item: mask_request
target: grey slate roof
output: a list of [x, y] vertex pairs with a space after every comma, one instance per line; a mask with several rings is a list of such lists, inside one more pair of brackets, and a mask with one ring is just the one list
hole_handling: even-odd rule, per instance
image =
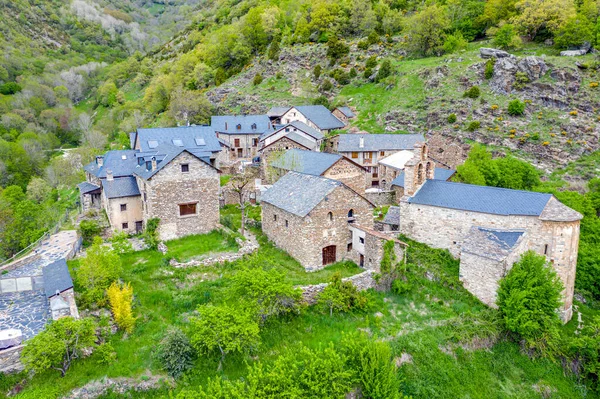
[[125, 176], [131, 176], [136, 168], [137, 164], [136, 157], [136, 150], [112, 150], [114, 151], [109, 151], [104, 154], [103, 164], [100, 168], [97, 164], [95, 160], [84, 166], [84, 170], [99, 178], [105, 178], [107, 169], [111, 171], [114, 177]]
[[103, 189], [104, 193], [108, 199], [126, 197], [135, 196], [139, 196], [140, 193], [135, 177], [131, 176], [129, 177], [125, 177], [115, 178], [112, 180], [103, 180]]
[[82, 195], [83, 194], [89, 193], [91, 192], [100, 189], [100, 186], [93, 184], [89, 182], [85, 181], [77, 185]]
[[400, 207], [396, 206], [390, 206], [384, 218], [383, 222], [384, 224], [395, 225], [399, 225], [400, 223]]
[[350, 108], [346, 106], [341, 106], [343, 107], [337, 107], [338, 110], [344, 114], [347, 118], [351, 118], [355, 117], [355, 115]]
[[262, 194], [261, 202], [267, 203], [298, 216], [303, 217], [307, 215], [336, 188], [344, 185], [341, 182], [317, 176], [293, 172], [289, 172], [275, 183], [272, 187]]
[[267, 116], [271, 118], [275, 118], [280, 117], [288, 111], [288, 110], [292, 108], [288, 106], [275, 106], [277, 107], [273, 107], [267, 112]]
[[65, 259], [60, 259], [44, 267], [42, 272], [44, 283], [44, 290], [47, 297], [49, 298], [53, 296], [58, 292], [62, 292], [73, 287], [73, 282], [68, 269]]
[[[228, 115], [224, 116], [211, 116], [211, 127], [217, 132], [227, 134], [257, 134], [259, 135], [271, 130], [272, 128], [269, 117], [266, 115]], [[240, 129], [236, 128], [240, 124]], [[251, 127], [256, 124], [256, 128]]]
[[210, 126], [184, 126], [180, 127], [160, 128], [151, 128], [137, 129], [140, 145], [141, 152], [153, 151], [157, 147], [151, 148], [149, 144], [150, 141], [155, 141], [158, 146], [163, 145], [174, 145], [173, 140], [180, 140], [184, 148], [189, 149], [196, 149], [213, 153], [221, 151], [221, 146], [218, 140], [214, 129]]
[[483, 227], [473, 226], [470, 230], [461, 246], [462, 252], [469, 253], [495, 260], [500, 261], [506, 258], [516, 247], [526, 232], [523, 230], [512, 230], [492, 229]]
[[[454, 175], [456, 171], [454, 170], [435, 167], [434, 172], [434, 180], [441, 180], [446, 181], [450, 179]], [[404, 187], [405, 174], [403, 170], [391, 183], [391, 185], [394, 186]]]
[[324, 135], [315, 129], [311, 127], [300, 121], [293, 121], [288, 124], [280, 125], [275, 126], [274, 130], [268, 131], [261, 135], [260, 140], [262, 141], [280, 131], [283, 129], [288, 129], [290, 133], [296, 130], [299, 130], [311, 136], [317, 140], [320, 140], [324, 138]]
[[317, 176], [319, 176], [341, 159], [341, 155], [296, 149], [290, 149], [273, 161], [271, 165], [274, 167], [306, 174]]
[[308, 149], [313, 150], [317, 148], [317, 143], [306, 138], [295, 132], [289, 132], [286, 137], [307, 148]]
[[157, 168], [153, 170], [148, 169], [144, 166], [139, 167], [135, 172], [135, 174], [147, 180], [156, 174], [184, 151], [193, 155], [197, 158], [206, 163], [211, 167], [213, 167], [210, 163], [210, 154], [196, 149], [187, 149], [182, 147], [178, 147], [170, 145], [161, 145], [155, 149], [156, 152]]
[[[426, 138], [421, 134], [339, 134], [338, 152], [353, 152], [370, 151], [393, 150], [413, 150], [416, 142], [424, 142]], [[364, 138], [364, 146], [360, 148], [360, 137]]]
[[408, 199], [409, 203], [428, 205], [447, 208], [502, 215], [540, 216], [552, 195], [541, 193], [507, 189], [450, 182], [439, 180], [426, 180], [414, 196]]
[[322, 105], [309, 105], [307, 106], [298, 106], [294, 107], [308, 119], [315, 124], [318, 128], [322, 130], [326, 130], [339, 129], [345, 127], [344, 123], [343, 123], [332, 114], [327, 108]]

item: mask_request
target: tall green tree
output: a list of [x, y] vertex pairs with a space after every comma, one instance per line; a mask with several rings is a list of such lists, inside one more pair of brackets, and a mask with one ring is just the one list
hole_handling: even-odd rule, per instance
[[427, 56], [441, 54], [446, 33], [450, 26], [450, 22], [448, 18], [446, 8], [443, 6], [435, 3], [420, 10], [406, 20], [405, 32], [408, 37], [407, 45], [410, 50], [416, 53]]

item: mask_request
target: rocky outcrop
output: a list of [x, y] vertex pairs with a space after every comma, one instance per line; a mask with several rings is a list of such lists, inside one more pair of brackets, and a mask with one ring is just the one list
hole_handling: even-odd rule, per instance
[[580, 49], [563, 51], [559, 54], [562, 56], [566, 56], [570, 57], [577, 56], [582, 56], [588, 53], [592, 48], [591, 44], [588, 42], [584, 42]]
[[514, 56], [505, 51], [491, 48], [480, 48], [480, 57], [485, 59], [494, 58], [501, 58], [514, 57]]
[[526, 74], [530, 81], [534, 81], [545, 75], [549, 69], [545, 62], [542, 58], [531, 56], [520, 59], [520, 60], [513, 56], [498, 59], [494, 66], [494, 72], [490, 84], [491, 89], [498, 94], [510, 94], [513, 90], [513, 86], [515, 82], [517, 73], [520, 72]]

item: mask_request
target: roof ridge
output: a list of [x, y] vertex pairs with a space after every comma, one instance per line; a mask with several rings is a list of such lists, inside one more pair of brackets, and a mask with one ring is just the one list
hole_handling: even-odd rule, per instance
[[491, 189], [505, 191], [518, 192], [531, 194], [542, 195], [548, 195], [550, 199], [554, 195], [550, 193], [545, 193], [533, 191], [506, 188], [493, 186], [485, 186], [467, 183], [432, 179], [426, 179], [425, 183], [429, 181], [435, 182], [435, 184], [445, 184], [458, 185], [476, 187], [480, 187], [486, 189]]

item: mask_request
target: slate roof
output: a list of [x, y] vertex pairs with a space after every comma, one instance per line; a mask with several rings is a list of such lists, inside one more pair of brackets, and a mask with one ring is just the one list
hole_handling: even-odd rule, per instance
[[304, 217], [309, 214], [312, 210], [332, 192], [338, 187], [344, 186], [341, 182], [317, 176], [292, 172], [290, 172], [281, 178], [269, 189], [262, 194], [261, 202], [267, 203], [284, 210], [297, 216]]
[[408, 199], [408, 203], [427, 205], [469, 211], [501, 215], [540, 216], [546, 205], [553, 195], [549, 194], [483, 186], [449, 182], [438, 180], [426, 180], [414, 196]]
[[136, 168], [137, 164], [136, 157], [136, 150], [113, 150], [105, 153], [103, 157], [103, 166], [98, 166], [95, 160], [84, 166], [84, 170], [99, 178], [105, 178], [107, 169], [111, 171], [114, 177], [125, 176], [131, 176]]
[[273, 107], [267, 112], [267, 116], [271, 118], [275, 118], [280, 117], [288, 111], [288, 110], [292, 108], [288, 106], [275, 106], [277, 107]]
[[77, 186], [82, 194], [90, 193], [91, 192], [100, 189], [100, 186], [91, 183], [86, 181], [86, 182], [79, 183]]
[[352, 118], [356, 116], [355, 115], [349, 107], [345, 106], [341, 107], [337, 107], [338, 110], [348, 118]]
[[278, 158], [272, 161], [272, 166], [286, 170], [317, 176], [319, 176], [341, 159], [341, 155], [296, 149], [292, 149], [287, 151]]
[[[217, 132], [227, 134], [262, 134], [272, 129], [269, 117], [266, 115], [228, 115], [224, 116], [211, 116], [211, 127]], [[255, 129], [251, 128], [253, 124], [257, 125]], [[237, 129], [237, 125], [241, 125], [239, 130]]]
[[306, 138], [295, 132], [291, 132], [284, 136], [295, 142], [305, 147], [310, 150], [314, 150], [318, 147], [316, 142]]
[[293, 121], [288, 124], [280, 125], [275, 126], [275, 130], [268, 131], [261, 135], [260, 140], [262, 141], [280, 131], [287, 128], [289, 129], [289, 133], [295, 130], [299, 130], [311, 136], [316, 140], [320, 140], [324, 138], [324, 135], [315, 129], [311, 127], [300, 121]]
[[62, 292], [73, 287], [73, 282], [68, 269], [65, 259], [60, 259], [44, 267], [42, 272], [44, 283], [44, 290], [47, 297], [49, 298], [53, 296], [58, 292]]
[[[447, 181], [449, 179], [455, 174], [455, 170], [440, 168], [436, 167], [434, 170], [434, 179], [437, 180]], [[392, 186], [404, 187], [405, 175], [403, 170], [391, 183]]]
[[500, 261], [504, 259], [511, 254], [522, 238], [525, 234], [525, 230], [512, 230], [492, 229], [483, 227], [473, 226], [469, 231], [461, 246], [462, 252], [469, 253], [495, 260]]
[[104, 193], [108, 199], [126, 197], [135, 196], [139, 196], [140, 193], [135, 177], [131, 176], [129, 177], [125, 177], [115, 178], [112, 180], [107, 179], [103, 181], [103, 189]]
[[[173, 140], [180, 140], [183, 147], [187, 149], [198, 149], [207, 152], [215, 153], [221, 151], [221, 146], [218, 140], [214, 129], [210, 126], [184, 126], [180, 127], [160, 128], [150, 128], [138, 129], [137, 132], [139, 139], [141, 152], [154, 151], [159, 145], [175, 145]], [[155, 142], [156, 146], [150, 146], [151, 141]]]
[[339, 129], [345, 127], [344, 123], [335, 117], [327, 108], [322, 105], [310, 105], [306, 106], [298, 106], [294, 107], [308, 119], [315, 124], [318, 128], [322, 130], [326, 130]]
[[[384, 150], [413, 150], [416, 142], [424, 142], [426, 138], [421, 134], [339, 134], [338, 151], [341, 152], [379, 151]], [[364, 138], [364, 146], [360, 148], [360, 137]]]
[[157, 168], [154, 170], [150, 170], [145, 167], [140, 167], [136, 170], [135, 174], [147, 180], [160, 171], [163, 167], [167, 165], [184, 151], [193, 155], [197, 158], [206, 163], [211, 167], [213, 167], [210, 163], [210, 154], [196, 149], [187, 149], [182, 147], [178, 147], [170, 145], [161, 145], [155, 149], [156, 153]]
[[384, 218], [383, 222], [384, 224], [393, 225], [399, 225], [400, 223], [400, 207], [396, 206], [390, 206]]

